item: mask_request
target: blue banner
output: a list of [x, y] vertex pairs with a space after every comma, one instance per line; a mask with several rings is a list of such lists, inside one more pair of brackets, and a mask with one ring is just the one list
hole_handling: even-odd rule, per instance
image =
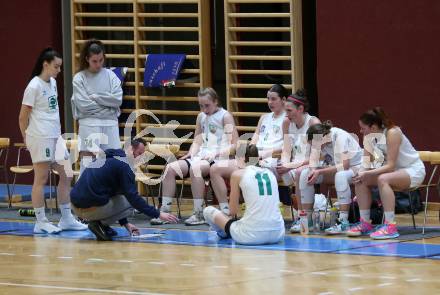
[[144, 88], [165, 87], [170, 87], [174, 86], [183, 63], [186, 57], [186, 54], [148, 54], [145, 62], [144, 83]]

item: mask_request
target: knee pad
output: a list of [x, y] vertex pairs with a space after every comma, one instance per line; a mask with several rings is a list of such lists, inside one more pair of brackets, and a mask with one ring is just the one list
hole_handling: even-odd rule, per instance
[[214, 219], [217, 214], [221, 213], [221, 211], [216, 208], [212, 206], [207, 206], [203, 211], [203, 213], [205, 220], [206, 221], [211, 224], [215, 223], [214, 222]]
[[349, 186], [349, 178], [351, 178], [350, 173], [346, 173], [349, 171], [340, 171], [335, 174], [335, 187], [337, 191], [346, 191]]

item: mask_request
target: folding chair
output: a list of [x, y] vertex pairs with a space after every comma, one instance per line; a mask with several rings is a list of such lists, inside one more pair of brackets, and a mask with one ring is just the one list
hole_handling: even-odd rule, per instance
[[[24, 143], [15, 143], [14, 146], [18, 148], [18, 153], [16, 166], [12, 166], [11, 165], [10, 170], [14, 175], [12, 186], [11, 196], [9, 199], [9, 203], [8, 207], [11, 208], [12, 206], [12, 198], [15, 194], [15, 190], [16, 180], [18, 174], [25, 174], [29, 173], [33, 171], [33, 166], [31, 165], [20, 165], [20, 160], [22, 151], [27, 151], [26, 146]], [[50, 189], [49, 194], [49, 198], [51, 201], [53, 197], [52, 192], [52, 180], [53, 176], [52, 169], [49, 169], [49, 183]], [[44, 196], [44, 199], [45, 207], [47, 207], [46, 199]], [[51, 216], [53, 213], [53, 209], [51, 206], [51, 212], [50, 210]], [[56, 201], [56, 206], [57, 204], [57, 199]]]
[[0, 138], [0, 160], [3, 156], [3, 160], [4, 161], [0, 162], [0, 168], [3, 169], [4, 173], [4, 179], [6, 183], [7, 193], [8, 195], [9, 205], [11, 201], [11, 194], [9, 184], [9, 180], [7, 166], [8, 157], [10, 142], [10, 138]]

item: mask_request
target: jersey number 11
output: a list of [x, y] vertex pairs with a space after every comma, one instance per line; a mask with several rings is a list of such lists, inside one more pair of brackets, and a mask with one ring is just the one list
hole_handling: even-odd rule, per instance
[[[266, 196], [272, 195], [272, 191], [271, 182], [267, 173], [257, 173], [255, 176], [256, 180], [257, 179], [259, 191], [259, 195], [261, 196], [268, 195]], [[266, 195], [264, 189], [263, 181], [265, 182], [266, 190]]]

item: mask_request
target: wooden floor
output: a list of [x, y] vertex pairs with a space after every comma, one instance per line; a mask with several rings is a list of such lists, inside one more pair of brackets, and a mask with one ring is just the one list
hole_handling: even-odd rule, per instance
[[[47, 237], [38, 238], [32, 237], [0, 236], [0, 294], [200, 294], [373, 294], [440, 294], [440, 260], [422, 259], [407, 259], [387, 257], [326, 254], [203, 247], [137, 243], [105, 242], [59, 239]], [[428, 243], [440, 243], [439, 237], [424, 241]]]
[[[440, 294], [440, 260], [430, 259], [418, 259], [357, 255], [309, 253], [305, 252], [274, 251], [161, 244], [118, 242], [99, 242], [87, 240], [65, 239], [46, 237], [24, 237], [8, 235], [0, 235], [0, 294], [262, 294], [366, 294], [370, 295], [385, 294]], [[429, 213], [428, 224], [439, 226], [437, 210]], [[412, 243], [440, 244], [440, 238], [412, 240]], [[410, 215], [398, 215], [398, 223], [411, 224]], [[423, 221], [423, 214], [417, 214], [417, 222], [419, 226]], [[289, 213], [286, 207], [285, 216]]]

